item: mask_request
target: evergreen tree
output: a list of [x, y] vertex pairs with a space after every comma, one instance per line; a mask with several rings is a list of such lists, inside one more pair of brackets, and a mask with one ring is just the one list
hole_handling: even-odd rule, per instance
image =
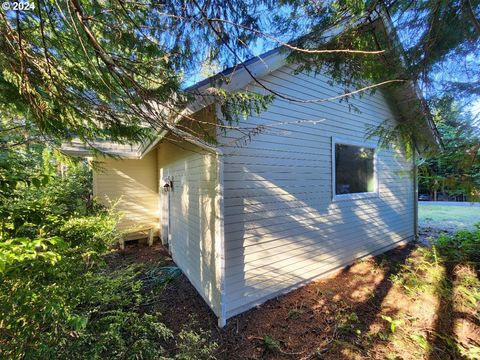
[[429, 193], [432, 200], [437, 200], [439, 193], [448, 195], [453, 200], [464, 198], [468, 200], [478, 200], [480, 196], [480, 140], [476, 134], [476, 129], [472, 122], [473, 117], [471, 113], [461, 111], [457, 103], [448, 97], [437, 101], [434, 110], [434, 117], [443, 140], [444, 147], [443, 151], [423, 161], [419, 167], [419, 193]]
[[[316, 2], [301, 0], [174, 0], [165, 2], [110, 0], [101, 1], [71, 0], [36, 0], [28, 10], [0, 10], [0, 101], [3, 117], [22, 116], [35, 123], [40, 132], [60, 140], [77, 136], [88, 143], [98, 139], [107, 139], [122, 143], [145, 141], [161, 129], [181, 133], [171, 122], [193, 97], [206, 96], [186, 89], [192, 74], [198, 73], [207, 61], [222, 69], [253, 56], [255, 46], [271, 47], [281, 45], [290, 53], [290, 60], [301, 63], [301, 69], [328, 73], [345, 88], [340, 100], [346, 100], [353, 91], [356, 95], [381, 86], [397, 86], [410, 81], [418, 81], [428, 99], [438, 96], [439, 91], [452, 91], [461, 101], [479, 94], [479, 35], [478, 16], [480, 5], [479, 0], [461, 0], [455, 1], [433, 0], [422, 1], [396, 0], [381, 1], [335, 0]], [[274, 91], [251, 73], [252, 80], [265, 89], [265, 95], [248, 93], [228, 94], [217, 87], [223, 79], [216, 83], [217, 89], [205, 95], [221, 104], [228, 122], [234, 122], [240, 114], [247, 114], [252, 107], [261, 112], [273, 97], [284, 97], [291, 101], [300, 101]], [[440, 78], [439, 74], [446, 66], [452, 76]], [[398, 39], [390, 24], [389, 17], [398, 31]], [[342, 31], [327, 32], [341, 27]]]

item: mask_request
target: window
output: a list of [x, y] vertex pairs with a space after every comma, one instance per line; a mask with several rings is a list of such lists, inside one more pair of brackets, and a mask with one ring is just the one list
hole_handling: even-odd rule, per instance
[[375, 156], [375, 150], [374, 146], [364, 144], [344, 142], [333, 139], [332, 144], [333, 186], [333, 196], [334, 200], [349, 199], [354, 199], [377, 195]]

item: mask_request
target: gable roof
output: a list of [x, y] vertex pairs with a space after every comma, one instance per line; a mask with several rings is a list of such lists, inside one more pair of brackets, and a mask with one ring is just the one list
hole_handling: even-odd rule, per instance
[[[247, 68], [255, 77], [260, 78], [276, 70], [285, 64], [285, 60], [288, 54], [279, 47], [263, 54], [231, 67], [223, 71], [201, 81], [187, 88], [186, 91], [197, 93], [193, 100], [178, 114], [172, 119], [172, 124], [175, 124], [185, 116], [188, 116], [213, 103], [213, 97], [208, 98], [208, 90], [221, 79], [228, 77], [230, 81], [222, 83], [220, 87], [229, 92], [233, 92], [242, 89], [252, 82], [253, 80], [244, 68]], [[125, 145], [118, 144], [111, 142], [96, 142], [93, 144], [96, 149], [108, 155], [114, 155], [133, 159], [137, 158], [140, 159], [156, 146], [167, 134], [168, 130], [161, 130], [153, 141], [147, 144]], [[79, 140], [75, 139], [68, 143], [62, 144], [61, 151], [68, 154], [76, 156], [87, 156], [91, 155], [90, 149]], [[198, 141], [192, 138], [187, 136], [186, 140], [198, 145]]]
[[[286, 64], [286, 59], [291, 52], [286, 46], [281, 46], [226, 69], [187, 88], [186, 91], [196, 94], [191, 102], [178, 114], [171, 121], [172, 127], [184, 117], [188, 116], [213, 103], [213, 96], [208, 96], [209, 89], [215, 86], [219, 87], [228, 92], [233, 92], [243, 89], [254, 81], [254, 77], [259, 79], [273, 72]], [[424, 119], [424, 123], [419, 130], [431, 139], [431, 145], [442, 148], [442, 141], [434, 122], [427, 104], [416, 83], [409, 80], [392, 93], [402, 118], [409, 118], [416, 117]], [[168, 134], [168, 130], [161, 130], [151, 143], [135, 145], [121, 145], [106, 142], [95, 144], [99, 150], [107, 154], [130, 158], [141, 158], [149, 152]], [[400, 41], [396, 35], [389, 14], [382, 14], [378, 23], [391, 38], [395, 45], [402, 49]], [[74, 141], [69, 144], [62, 145], [62, 151], [73, 155], [82, 156], [90, 155], [89, 149], [78, 141]], [[343, 29], [338, 26], [326, 31], [328, 37], [340, 33]], [[200, 145], [197, 140], [185, 133], [185, 140]], [[209, 145], [201, 143], [202, 148]], [[226, 77], [229, 81], [224, 81]], [[400, 61], [404, 61], [403, 57]]]

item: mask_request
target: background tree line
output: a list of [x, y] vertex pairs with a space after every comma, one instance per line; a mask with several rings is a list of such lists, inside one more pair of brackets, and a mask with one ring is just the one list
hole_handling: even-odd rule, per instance
[[430, 200], [475, 201], [480, 200], [480, 140], [478, 136], [479, 124], [475, 125], [475, 116], [469, 111], [461, 111], [460, 107], [451, 97], [447, 97], [434, 102], [434, 119], [443, 141], [443, 150], [423, 159], [419, 165], [419, 193], [428, 194]]

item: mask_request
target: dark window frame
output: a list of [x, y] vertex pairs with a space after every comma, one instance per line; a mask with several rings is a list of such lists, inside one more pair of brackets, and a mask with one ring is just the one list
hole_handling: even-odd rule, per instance
[[[378, 197], [378, 181], [377, 148], [375, 144], [366, 142], [353, 141], [346, 139], [336, 137], [332, 137], [331, 152], [331, 158], [332, 166], [331, 164], [332, 178], [332, 201], [352, 200], [359, 199], [374, 197]], [[343, 145], [361, 147], [369, 148], [373, 150], [373, 180], [374, 190], [369, 192], [362, 192], [342, 194], [337, 194], [336, 191], [336, 144]]]

